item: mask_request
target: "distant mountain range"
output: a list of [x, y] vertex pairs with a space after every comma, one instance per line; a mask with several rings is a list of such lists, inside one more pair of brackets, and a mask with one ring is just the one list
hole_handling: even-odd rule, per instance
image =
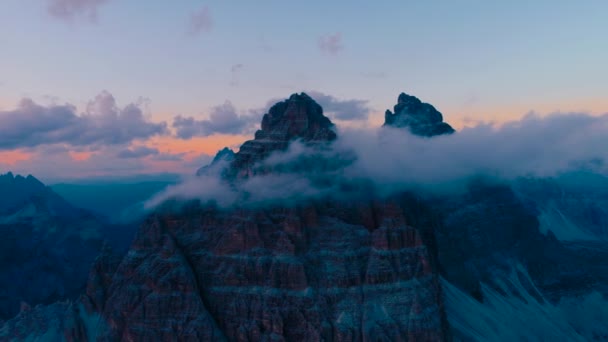
[[[235, 204], [223, 206], [213, 199], [184, 201], [177, 197], [168, 200], [144, 220], [125, 256], [104, 249], [92, 268], [86, 290], [80, 299], [24, 310], [0, 328], [0, 339], [53, 338], [72, 340], [137, 341], [159, 340], [250, 341], [548, 341], [608, 341], [608, 243], [607, 178], [590, 172], [576, 172], [554, 178], [520, 178], [510, 183], [482, 176], [470, 177], [459, 192], [427, 193], [413, 190], [376, 191], [370, 181], [345, 174], [345, 166], [353, 162], [353, 156], [336, 156], [326, 153], [339, 138], [334, 126], [313, 98], [302, 92], [272, 106], [262, 118], [261, 129], [235, 153], [222, 149], [212, 164], [199, 169], [197, 181], [183, 187], [184, 192], [202, 184], [236, 194]], [[386, 112], [384, 128], [425, 139], [447, 139], [457, 134], [434, 107], [406, 94], [400, 94], [394, 112]], [[302, 187], [286, 200], [251, 202], [251, 197], [271, 198], [296, 184], [314, 184], [314, 188], [330, 191], [305, 193], [312, 187]], [[267, 183], [270, 178], [282, 183]]]
[[154, 195], [160, 192], [170, 185], [175, 184], [180, 180], [176, 179], [145, 180], [129, 179], [109, 181], [93, 181], [74, 183], [60, 183], [51, 185], [50, 188], [56, 193], [71, 203], [77, 203], [79, 207], [100, 215], [113, 222], [122, 223], [128, 223], [137, 220], [142, 219], [145, 214], [143, 203]]
[[0, 237], [0, 319], [10, 319], [23, 308], [40, 304], [49, 304], [59, 300], [74, 299], [84, 290], [89, 271], [93, 262], [106, 243], [120, 251], [125, 249], [133, 235], [133, 225], [112, 225], [86, 210], [75, 207], [31, 175], [24, 177], [9, 173], [0, 176]]

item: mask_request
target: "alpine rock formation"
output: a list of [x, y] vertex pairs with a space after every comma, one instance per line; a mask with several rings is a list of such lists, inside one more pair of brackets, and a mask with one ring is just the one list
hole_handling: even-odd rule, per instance
[[[201, 183], [208, 177], [220, 177], [224, 190], [240, 194], [227, 206], [213, 200], [167, 201], [144, 221], [124, 258], [104, 248], [91, 269], [86, 290], [78, 300], [36, 307], [6, 322], [0, 329], [0, 340], [51, 337], [68, 340], [131, 341], [419, 341], [608, 340], [606, 297], [608, 290], [606, 193], [605, 189], [581, 190], [579, 177], [573, 187], [571, 179], [520, 179], [511, 183], [479, 176], [468, 180], [465, 191], [423, 195], [413, 190], [378, 195], [368, 181], [345, 177], [343, 171], [357, 156], [336, 154], [332, 147], [341, 137], [315, 100], [302, 92], [274, 105], [262, 118], [261, 129], [235, 153], [229, 149], [221, 150], [211, 164], [196, 171]], [[456, 133], [433, 106], [402, 92], [393, 112], [387, 111], [384, 125], [426, 138]], [[321, 192], [272, 200], [258, 200], [286, 190], [289, 184], [305, 181]], [[288, 182], [272, 183], [283, 176]]]
[[431, 104], [425, 103], [416, 97], [403, 93], [398, 96], [398, 101], [394, 108], [394, 113], [389, 110], [385, 111], [385, 126], [389, 126], [407, 129], [413, 134], [419, 136], [430, 137], [438, 135], [455, 133], [455, 131], [448, 123], [444, 122], [442, 114], [434, 108]]
[[[274, 205], [262, 208], [236, 208], [227, 210], [196, 204], [183, 208], [179, 214], [153, 214], [143, 225], [127, 255], [114, 270], [99, 268], [107, 273], [92, 276], [96, 279], [112, 279], [88, 291], [89, 307], [104, 316], [109, 328], [102, 336], [108, 340], [232, 340], [247, 341], [270, 340], [358, 340], [362, 339], [409, 340], [444, 340], [447, 332], [436, 260], [422, 232], [407, 221], [404, 206], [400, 201], [361, 200], [352, 202], [312, 201], [290, 206]], [[253, 140], [245, 142], [234, 156], [225, 173], [226, 179], [242, 179], [267, 170], [254, 167], [273, 152], [287, 149], [289, 143], [297, 139], [312, 145], [328, 144], [336, 138], [331, 121], [323, 115], [321, 107], [306, 94], [296, 94], [270, 108]]]

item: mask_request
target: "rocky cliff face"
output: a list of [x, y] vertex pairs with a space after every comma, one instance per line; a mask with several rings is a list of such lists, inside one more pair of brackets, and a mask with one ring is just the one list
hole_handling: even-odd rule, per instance
[[327, 203], [294, 208], [224, 211], [207, 208], [193, 208], [176, 216], [153, 216], [144, 225], [131, 249], [111, 277], [112, 281], [105, 289], [105, 301], [94, 300], [112, 328], [107, 336], [109, 340], [146, 340], [154, 337], [183, 339], [256, 341], [261, 340], [418, 340], [441, 340], [445, 337], [441, 293], [433, 259], [419, 231], [407, 224], [401, 207], [393, 203], [360, 203], [349, 206]]
[[454, 133], [455, 131], [450, 125], [444, 122], [442, 114], [438, 111], [430, 104], [421, 102], [417, 97], [402, 93], [398, 96], [398, 102], [394, 107], [394, 113], [387, 109], [385, 115], [385, 126], [389, 126], [409, 129], [412, 134], [427, 137]]

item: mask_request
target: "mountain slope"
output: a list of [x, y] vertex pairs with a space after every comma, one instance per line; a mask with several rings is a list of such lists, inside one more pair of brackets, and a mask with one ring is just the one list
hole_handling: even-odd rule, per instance
[[60, 300], [77, 297], [84, 289], [90, 267], [107, 238], [115, 245], [123, 244], [122, 238], [127, 239], [128, 233], [122, 230], [123, 226], [109, 226], [90, 213], [74, 207], [32, 176], [25, 177], [9, 174], [0, 176], [0, 189], [11, 196], [2, 196], [0, 211], [0, 286], [0, 319], [7, 319], [12, 317], [24, 307], [40, 304], [47, 304]]

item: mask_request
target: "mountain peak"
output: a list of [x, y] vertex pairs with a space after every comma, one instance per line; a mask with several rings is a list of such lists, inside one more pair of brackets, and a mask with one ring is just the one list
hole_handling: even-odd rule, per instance
[[256, 132], [253, 140], [246, 141], [235, 155], [231, 167], [233, 171], [242, 176], [247, 176], [253, 173], [252, 166], [262, 160], [273, 152], [287, 149], [290, 142], [298, 139], [309, 144], [328, 142], [335, 140], [337, 136], [333, 129], [334, 125], [323, 113], [322, 107], [306, 93], [294, 93], [286, 100], [274, 104], [262, 118], [261, 129]]
[[267, 138], [273, 140], [280, 140], [287, 141], [299, 138], [308, 141], [318, 140], [319, 141], [330, 141], [335, 139], [336, 135], [332, 128], [334, 126], [330, 119], [323, 115], [323, 108], [307, 94], [302, 92], [301, 94], [294, 93], [286, 100], [274, 104], [264, 116], [261, 123], [261, 130], [256, 132], [256, 139], [261, 138]]
[[398, 97], [397, 103], [394, 107], [394, 113], [387, 109], [385, 115], [385, 121], [384, 126], [390, 126], [400, 128], [408, 128], [412, 134], [427, 137], [454, 133], [455, 131], [450, 125], [443, 121], [443, 117], [441, 113], [435, 109], [435, 107], [428, 103], [425, 103], [416, 97], [402, 92]]

